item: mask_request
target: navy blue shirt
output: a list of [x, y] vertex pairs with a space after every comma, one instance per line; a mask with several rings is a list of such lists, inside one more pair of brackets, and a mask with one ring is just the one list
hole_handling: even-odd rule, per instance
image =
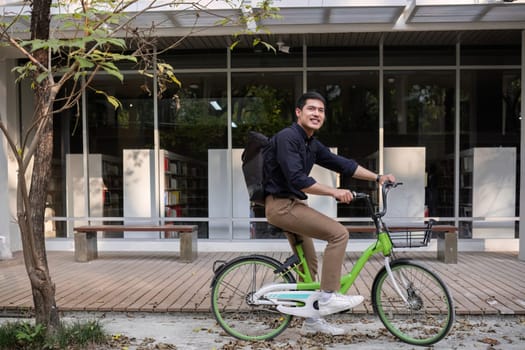
[[296, 123], [280, 131], [271, 138], [270, 146], [264, 150], [264, 158], [265, 162], [264, 166], [265, 188], [266, 193], [275, 195], [279, 197], [295, 196], [300, 199], [307, 199], [306, 194], [300, 190], [316, 184], [316, 180], [309, 175], [311, 170], [315, 164], [344, 175], [353, 175], [358, 166], [355, 160], [345, 158], [331, 152], [329, 148], [324, 145], [314, 137], [309, 138], [303, 128]]

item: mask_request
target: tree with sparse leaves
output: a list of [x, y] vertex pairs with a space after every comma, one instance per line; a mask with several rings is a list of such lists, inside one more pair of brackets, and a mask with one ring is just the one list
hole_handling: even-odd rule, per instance
[[[31, 0], [10, 8], [13, 12], [5, 11], [0, 21], [0, 45], [15, 48], [25, 59], [25, 63], [15, 68], [18, 80], [30, 79], [35, 101], [34, 113], [30, 125], [25, 128], [19, 144], [0, 118], [0, 127], [15, 158], [18, 166], [17, 185], [17, 209], [16, 218], [20, 231], [25, 264], [32, 290], [36, 322], [45, 326], [48, 333], [54, 333], [60, 322], [55, 297], [55, 285], [51, 278], [45, 249], [44, 216], [46, 197], [51, 170], [53, 147], [53, 116], [78, 105], [83, 91], [89, 88], [97, 72], [104, 71], [122, 82], [124, 78], [117, 65], [118, 61], [128, 61], [136, 63], [138, 71], [150, 76], [155, 71], [161, 92], [164, 84], [180, 84], [173, 72], [173, 67], [153, 60], [155, 48], [151, 41], [155, 34], [155, 28], [138, 28], [134, 26], [135, 20], [147, 11], [164, 9], [190, 11], [195, 17], [195, 29], [199, 24], [199, 12], [213, 13], [212, 0], [187, 2], [176, 0], [141, 1], [137, 0]], [[262, 1], [255, 8], [241, 1], [222, 0], [223, 4], [242, 10], [238, 16], [217, 18], [217, 26], [238, 25], [249, 28], [261, 18], [277, 16], [277, 9], [271, 7], [271, 1]], [[252, 30], [241, 31], [233, 35], [232, 49], [238, 42], [238, 34], [254, 34], [259, 28]], [[104, 95], [116, 109], [119, 105], [119, 101], [104, 91], [95, 91]], [[28, 31], [18, 29], [30, 17], [30, 26]], [[186, 36], [173, 44], [170, 48], [177, 46], [185, 38], [194, 34], [191, 30]], [[253, 44], [270, 46], [254, 37]], [[62, 90], [67, 83], [69, 87], [66, 94]], [[30, 174], [30, 182], [25, 180]]]

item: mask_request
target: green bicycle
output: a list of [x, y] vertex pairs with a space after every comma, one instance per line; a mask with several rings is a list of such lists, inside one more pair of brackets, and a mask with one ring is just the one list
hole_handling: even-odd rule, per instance
[[[211, 285], [211, 306], [214, 316], [221, 327], [230, 335], [241, 340], [256, 341], [272, 339], [282, 333], [289, 325], [294, 316], [305, 317], [318, 317], [319, 282], [313, 281], [305, 260], [300, 242], [297, 247], [297, 255], [293, 255], [283, 263], [269, 256], [259, 255], [242, 256], [229, 261], [216, 261], [214, 265], [214, 275]], [[384, 264], [375, 277], [371, 290], [371, 301], [374, 311], [388, 330], [401, 341], [415, 345], [426, 346], [438, 342], [448, 334], [454, 322], [455, 314], [452, 297], [446, 285], [436, 274], [420, 263], [405, 259], [395, 259], [394, 246], [389, 230], [381, 218], [386, 214], [388, 192], [402, 183], [390, 183], [382, 185], [383, 209], [376, 212], [369, 195], [364, 193], [354, 193], [354, 198], [366, 200], [376, 229], [377, 241], [371, 244], [361, 255], [349, 273], [341, 277], [340, 294], [346, 294], [365, 265], [374, 254], [384, 255]]]

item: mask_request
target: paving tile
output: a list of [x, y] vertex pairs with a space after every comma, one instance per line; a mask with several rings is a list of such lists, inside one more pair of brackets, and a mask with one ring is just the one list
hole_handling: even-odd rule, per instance
[[[48, 252], [48, 260], [51, 274], [56, 287], [56, 297], [57, 305], [61, 311], [146, 312], [206, 312], [210, 310], [210, 285], [213, 275], [213, 263], [218, 260], [230, 260], [238, 256], [251, 253], [213, 252], [201, 252], [196, 260], [191, 263], [181, 263], [174, 254], [143, 252], [101, 252], [99, 259], [84, 263], [75, 262], [73, 252]], [[457, 264], [445, 264], [435, 259], [435, 252], [421, 252], [415, 250], [397, 253], [397, 257], [417, 260], [434, 270], [445, 282], [453, 295], [457, 314], [474, 315], [508, 314], [525, 315], [525, 262], [518, 260], [516, 252], [459, 252]], [[0, 262], [0, 314], [26, 313], [32, 309], [32, 295], [21, 253], [16, 253], [14, 259]], [[358, 293], [365, 296], [365, 302], [353, 311], [356, 313], [373, 313], [370, 303], [370, 288], [376, 273], [383, 267], [382, 257], [373, 257], [362, 271], [349, 293]], [[359, 256], [357, 252], [348, 252], [343, 269], [344, 273], [349, 271]], [[268, 252], [269, 256], [283, 261], [291, 254], [283, 252]], [[322, 264], [322, 255], [318, 258]]]

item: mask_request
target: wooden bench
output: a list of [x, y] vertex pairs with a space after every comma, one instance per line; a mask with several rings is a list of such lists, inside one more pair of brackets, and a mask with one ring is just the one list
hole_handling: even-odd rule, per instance
[[[457, 250], [458, 240], [457, 227], [450, 225], [438, 225], [434, 224], [431, 228], [431, 232], [437, 235], [437, 259], [448, 264], [457, 264]], [[388, 228], [391, 233], [399, 233], [405, 232], [409, 234], [412, 232], [423, 232], [427, 228], [423, 225], [407, 225], [405, 226], [389, 226]], [[375, 227], [371, 226], [347, 225], [346, 227], [349, 233], [375, 233]]]
[[184, 262], [192, 262], [197, 256], [197, 242], [198, 226], [194, 225], [173, 225], [167, 224], [165, 225], [99, 225], [79, 226], [74, 228], [75, 261], [80, 262], [86, 262], [98, 258], [97, 239], [97, 232], [103, 232], [178, 232], [180, 240], [180, 260]]

